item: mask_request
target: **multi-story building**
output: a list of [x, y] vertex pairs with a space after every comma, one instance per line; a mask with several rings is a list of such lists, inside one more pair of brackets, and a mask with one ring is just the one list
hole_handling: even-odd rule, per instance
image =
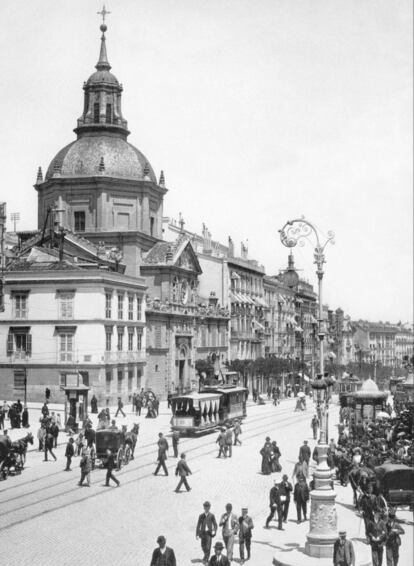
[[395, 347], [397, 331], [397, 327], [389, 322], [370, 322], [361, 320], [354, 323], [356, 329], [354, 337], [356, 361], [370, 363], [374, 364], [379, 363], [384, 366], [393, 367], [396, 365], [396, 352]]
[[112, 259], [98, 255], [97, 250], [74, 235], [68, 234], [59, 243], [60, 250], [56, 250], [56, 240], [35, 238], [14, 250], [15, 259], [10, 260], [4, 273], [4, 312], [0, 313], [0, 365], [2, 376], [0, 383], [0, 396], [11, 399], [21, 391], [22, 377], [25, 378], [28, 397], [32, 400], [44, 399], [45, 388], [49, 387], [54, 401], [62, 401], [64, 396], [60, 388], [66, 384], [66, 375], [80, 373], [84, 384], [91, 387], [101, 402], [108, 399], [113, 401], [118, 395], [126, 396], [141, 386], [145, 359], [145, 341], [144, 302], [146, 286], [143, 279], [124, 275]]
[[405, 365], [412, 360], [414, 353], [414, 342], [413, 325], [411, 324], [398, 322], [396, 325], [397, 331], [395, 337], [395, 356], [396, 366], [400, 368], [403, 364]]

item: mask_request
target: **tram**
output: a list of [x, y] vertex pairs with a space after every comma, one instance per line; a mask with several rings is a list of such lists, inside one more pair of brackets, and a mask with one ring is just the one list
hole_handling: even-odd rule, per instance
[[356, 377], [351, 374], [348, 376], [344, 377], [340, 380], [338, 380], [339, 394], [339, 402], [341, 408], [348, 407], [353, 405], [353, 394], [361, 389], [363, 383]]
[[196, 435], [211, 432], [226, 423], [231, 423], [236, 419], [243, 419], [246, 415], [247, 388], [230, 385], [211, 385], [203, 387], [202, 391], [171, 398], [172, 417], [171, 420], [171, 427], [173, 431], [178, 431], [184, 435]]

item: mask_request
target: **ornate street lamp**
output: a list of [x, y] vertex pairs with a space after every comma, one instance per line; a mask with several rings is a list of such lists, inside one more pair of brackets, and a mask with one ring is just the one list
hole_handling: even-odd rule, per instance
[[333, 545], [337, 537], [337, 517], [335, 505], [336, 494], [331, 486], [332, 478], [331, 470], [327, 464], [328, 406], [333, 380], [324, 375], [324, 339], [326, 334], [323, 314], [322, 295], [322, 284], [324, 272], [323, 265], [325, 261], [324, 251], [328, 243], [334, 243], [334, 233], [329, 231], [326, 241], [322, 244], [317, 230], [314, 225], [302, 217], [287, 222], [280, 232], [280, 238], [283, 245], [290, 248], [298, 245], [304, 245], [306, 240], [311, 241], [311, 235], [317, 240], [314, 249], [314, 262], [317, 266], [319, 313], [317, 335], [319, 339], [319, 370], [318, 379], [312, 381], [311, 385], [319, 414], [321, 418], [320, 437], [318, 444], [318, 463], [314, 476], [314, 489], [311, 493], [310, 528], [305, 547], [306, 553], [310, 556], [321, 558], [333, 556]]

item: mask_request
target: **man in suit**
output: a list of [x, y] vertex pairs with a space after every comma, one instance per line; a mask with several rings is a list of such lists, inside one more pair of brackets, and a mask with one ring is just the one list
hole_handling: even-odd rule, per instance
[[116, 467], [115, 458], [113, 454], [110, 449], [106, 449], [106, 467], [107, 469], [105, 486], [109, 486], [109, 480], [112, 479], [116, 484], [118, 488], [120, 484], [120, 483], [118, 479], [112, 473], [114, 468]]
[[312, 417], [311, 426], [313, 432], [313, 436], [314, 440], [316, 440], [319, 426], [319, 420], [316, 414]]
[[383, 557], [384, 545], [386, 540], [387, 534], [385, 523], [381, 519], [379, 511], [375, 511], [373, 520], [369, 521], [367, 525], [367, 534], [369, 543], [371, 547], [372, 561], [372, 566], [382, 566], [383, 561]]
[[214, 550], [215, 554], [213, 555], [208, 563], [209, 566], [230, 566], [230, 562], [228, 558], [224, 555], [222, 553], [224, 547], [223, 543], [222, 543], [218, 541], [214, 546]]
[[339, 531], [339, 539], [338, 537], [334, 544], [333, 558], [333, 562], [334, 566], [355, 566], [355, 555], [353, 546], [352, 542], [346, 539], [346, 531]]
[[232, 512], [232, 506], [229, 502], [225, 507], [226, 511], [221, 517], [219, 524], [222, 528], [222, 536], [226, 547], [227, 557], [230, 562], [232, 561], [235, 536], [237, 534], [239, 527], [238, 517]]
[[190, 491], [191, 489], [187, 481], [186, 477], [192, 473], [185, 460], [186, 456], [185, 453], [181, 453], [181, 458], [177, 464], [175, 474], [180, 476], [180, 480], [174, 492], [179, 492], [183, 483], [187, 491]]
[[266, 520], [265, 528], [269, 528], [270, 520], [271, 522], [276, 512], [278, 517], [278, 529], [283, 531], [282, 521], [283, 523], [283, 516], [282, 503], [280, 497], [280, 493], [278, 485], [276, 481], [275, 481], [273, 486], [270, 491], [269, 496], [269, 501], [270, 513]]
[[201, 547], [204, 555], [203, 558], [203, 564], [207, 564], [209, 559], [211, 550], [212, 538], [216, 535], [217, 529], [217, 523], [214, 514], [210, 513], [211, 504], [207, 501], [203, 504], [204, 512], [200, 514], [198, 520], [196, 528], [196, 539], [201, 539]]
[[304, 440], [304, 442], [299, 451], [299, 455], [298, 459], [301, 461], [305, 461], [309, 466], [309, 462], [311, 455], [311, 451], [307, 440]]
[[280, 500], [281, 498], [283, 517], [283, 522], [287, 522], [288, 512], [290, 503], [290, 499], [293, 488], [292, 484], [288, 480], [288, 476], [284, 473], [282, 482], [279, 484]]
[[395, 509], [391, 508], [390, 507], [388, 519], [385, 524], [386, 528], [387, 535], [386, 542], [386, 554], [387, 566], [398, 566], [399, 556], [399, 548], [401, 544], [401, 540], [400, 535], [405, 533], [404, 529], [396, 522], [396, 516]]
[[166, 546], [166, 539], [163, 535], [157, 537], [157, 544], [160, 546], [154, 550], [151, 561], [150, 566], [176, 566], [176, 560], [174, 552], [172, 548]]
[[244, 507], [242, 510], [242, 515], [239, 519], [239, 540], [240, 562], [243, 565], [245, 561], [244, 548], [246, 548], [247, 554], [247, 560], [251, 559], [251, 547], [252, 531], [254, 527], [253, 520], [248, 514], [248, 508]]
[[294, 490], [294, 502], [296, 503], [297, 515], [297, 519], [298, 525], [302, 520], [302, 513], [303, 511], [304, 521], [308, 520], [307, 519], [307, 503], [309, 499], [309, 489], [304, 476], [300, 474], [297, 479]]
[[157, 475], [161, 467], [162, 467], [166, 476], [168, 476], [168, 470], [166, 466], [165, 462], [167, 458], [167, 452], [169, 448], [168, 442], [161, 432], [159, 434], [158, 447], [158, 462], [157, 466], [153, 475]]

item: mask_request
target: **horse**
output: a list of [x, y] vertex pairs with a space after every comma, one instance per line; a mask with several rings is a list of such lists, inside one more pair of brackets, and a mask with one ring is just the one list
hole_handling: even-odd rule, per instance
[[353, 492], [353, 503], [357, 510], [359, 510], [359, 495], [366, 491], [369, 483], [373, 483], [375, 479], [375, 472], [366, 466], [355, 466], [354, 464], [348, 474], [349, 481], [351, 485]]
[[139, 431], [139, 424], [135, 423], [132, 428], [131, 431], [125, 433], [125, 444], [130, 446], [131, 450], [131, 459], [134, 459], [134, 453], [137, 442]]
[[28, 433], [25, 437], [12, 442], [11, 450], [19, 456], [22, 469], [23, 469], [26, 459], [27, 446], [30, 442], [33, 446], [34, 438], [32, 433]]

